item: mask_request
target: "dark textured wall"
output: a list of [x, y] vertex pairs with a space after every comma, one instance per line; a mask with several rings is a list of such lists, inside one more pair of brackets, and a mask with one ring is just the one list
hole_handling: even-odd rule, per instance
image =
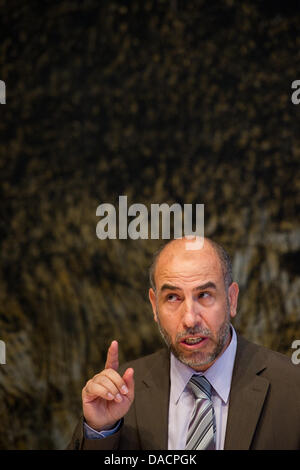
[[1, 1], [0, 78], [7, 83], [6, 105], [0, 105], [1, 250], [0, 255], [0, 337], [7, 345], [6, 365], [0, 365], [0, 447], [4, 449], [41, 449], [64, 448], [80, 412], [81, 389], [87, 379], [103, 367], [107, 347], [113, 338], [120, 340], [122, 361], [154, 351], [161, 344], [147, 299], [147, 268], [158, 241], [98, 240], [96, 236], [96, 208], [102, 201], [117, 205], [118, 195], [128, 195], [128, 203], [205, 203], [205, 233], [225, 245], [233, 257], [234, 274], [240, 285], [239, 313], [234, 323], [237, 330], [252, 340], [291, 356], [291, 341], [300, 338], [299, 291], [300, 282], [299, 171], [299, 129], [300, 107], [291, 102], [291, 83], [300, 77], [299, 2], [175, 1], [22, 1]]

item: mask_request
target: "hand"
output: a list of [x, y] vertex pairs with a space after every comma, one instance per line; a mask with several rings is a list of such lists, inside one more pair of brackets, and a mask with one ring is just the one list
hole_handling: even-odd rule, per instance
[[107, 358], [104, 370], [88, 381], [82, 391], [83, 413], [87, 424], [92, 428], [98, 431], [112, 428], [128, 411], [134, 399], [134, 380], [133, 378], [134, 372], [132, 368], [128, 368], [125, 372], [122, 377], [118, 374], [117, 370], [119, 366], [118, 353], [118, 345], [117, 341], [112, 341], [107, 353]]

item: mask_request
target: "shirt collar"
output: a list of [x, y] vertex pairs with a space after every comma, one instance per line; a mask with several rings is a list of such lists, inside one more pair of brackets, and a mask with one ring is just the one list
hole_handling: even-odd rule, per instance
[[[211, 384], [213, 388], [223, 401], [226, 404], [228, 400], [235, 357], [237, 345], [237, 338], [236, 333], [232, 325], [230, 325], [232, 334], [230, 343], [226, 349], [219, 358], [215, 361], [213, 365], [203, 373], [200, 372], [199, 375], [204, 375]], [[171, 352], [171, 391], [170, 398], [173, 403], [177, 403], [193, 374], [198, 374], [195, 370], [181, 362]]]

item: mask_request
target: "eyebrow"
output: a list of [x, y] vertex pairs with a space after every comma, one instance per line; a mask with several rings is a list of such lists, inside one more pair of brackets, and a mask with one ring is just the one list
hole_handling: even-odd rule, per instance
[[[210, 281], [206, 283], [198, 286], [193, 289], [193, 291], [205, 290], [206, 289], [211, 288], [216, 290], [216, 284]], [[163, 284], [161, 288], [160, 287], [160, 292], [162, 292], [166, 290], [182, 290], [180, 287], [168, 284]]]

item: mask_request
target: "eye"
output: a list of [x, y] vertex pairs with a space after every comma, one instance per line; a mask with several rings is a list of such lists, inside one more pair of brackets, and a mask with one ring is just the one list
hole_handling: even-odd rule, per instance
[[168, 294], [167, 296], [167, 300], [171, 302], [175, 302], [178, 298], [179, 297], [175, 294]]
[[200, 302], [202, 302], [203, 305], [208, 306], [212, 304], [214, 298], [212, 294], [209, 292], [205, 292], [207, 291], [199, 293], [199, 294], [198, 298]]
[[210, 293], [208, 292], [201, 292], [199, 295], [200, 298], [208, 298], [210, 297]]

